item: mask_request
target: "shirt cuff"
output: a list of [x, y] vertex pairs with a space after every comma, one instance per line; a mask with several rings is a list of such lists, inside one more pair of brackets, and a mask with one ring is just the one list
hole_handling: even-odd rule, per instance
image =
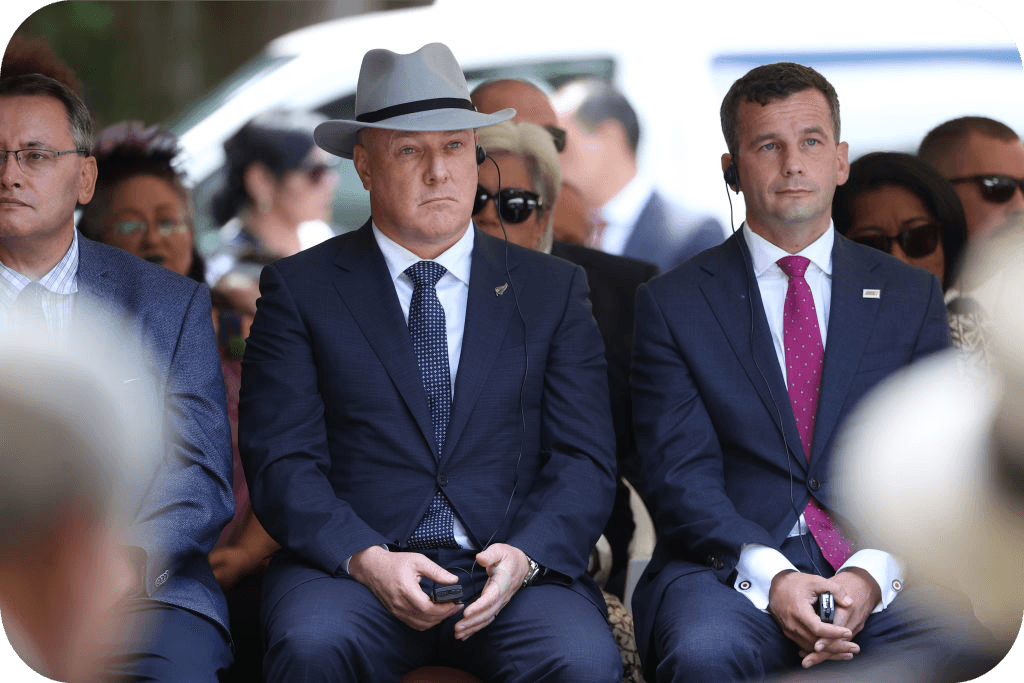
[[873, 549], [863, 549], [856, 552], [840, 567], [839, 572], [856, 567], [866, 571], [876, 582], [880, 588], [881, 594], [881, 599], [871, 613], [878, 613], [887, 608], [902, 590], [905, 566], [890, 554], [884, 551]]
[[778, 573], [788, 570], [796, 571], [796, 567], [778, 550], [764, 545], [751, 543], [742, 545], [736, 569], [737, 573], [734, 588], [749, 599], [758, 610], [767, 611], [772, 580]]

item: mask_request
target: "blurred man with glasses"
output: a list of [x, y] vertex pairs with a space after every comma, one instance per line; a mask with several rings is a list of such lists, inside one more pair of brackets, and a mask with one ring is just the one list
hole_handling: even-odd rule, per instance
[[966, 214], [969, 240], [973, 241], [984, 236], [994, 229], [1024, 215], [1024, 148], [1018, 135], [1005, 124], [986, 117], [968, 116], [944, 122], [929, 132], [922, 141], [917, 154], [933, 166], [954, 185]]
[[156, 398], [164, 413], [162, 452], [155, 481], [122, 492], [135, 516], [129, 539], [117, 557], [123, 589], [115, 602], [133, 625], [125, 641], [113, 645], [117, 653], [104, 680], [217, 681], [217, 672], [231, 661], [226, 604], [206, 557], [233, 512], [230, 445], [223, 379], [212, 325], [210, 297], [204, 286], [117, 249], [88, 240], [77, 232], [74, 221], [75, 206], [90, 202], [98, 175], [92, 151], [92, 120], [81, 98], [61, 83], [37, 73], [0, 79], [0, 329], [23, 323], [72, 346], [81, 342], [84, 317], [99, 316], [110, 330], [123, 323], [126, 337], [107, 347], [111, 356], [132, 355], [149, 371], [120, 379], [127, 397]]

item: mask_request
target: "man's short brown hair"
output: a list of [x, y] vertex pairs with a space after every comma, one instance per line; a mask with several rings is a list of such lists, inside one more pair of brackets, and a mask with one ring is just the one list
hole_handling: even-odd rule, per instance
[[722, 128], [729, 152], [735, 160], [738, 156], [738, 110], [741, 102], [756, 102], [763, 106], [811, 88], [818, 90], [824, 95], [829, 105], [836, 144], [840, 138], [840, 113], [838, 97], [832, 85], [819, 73], [812, 68], [792, 62], [781, 62], [756, 67], [732, 84], [722, 103], [720, 113]]
[[923, 139], [918, 150], [918, 156], [933, 166], [938, 167], [945, 160], [956, 154], [972, 132], [973, 133], [1011, 143], [1019, 139], [1015, 131], [1006, 125], [990, 118], [978, 116], [966, 116], [947, 121], [932, 129]]

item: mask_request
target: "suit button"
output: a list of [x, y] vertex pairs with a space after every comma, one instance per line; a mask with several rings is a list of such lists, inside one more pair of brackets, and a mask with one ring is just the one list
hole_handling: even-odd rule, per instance
[[438, 476], [438, 484], [442, 487], [446, 486], [448, 482], [448, 478], [446, 474], [443, 473]]
[[808, 486], [811, 491], [818, 491], [820, 487], [819, 481], [815, 478], [811, 478], [808, 482]]
[[707, 562], [713, 569], [720, 570], [724, 568], [724, 564], [716, 555], [712, 554], [707, 557]]

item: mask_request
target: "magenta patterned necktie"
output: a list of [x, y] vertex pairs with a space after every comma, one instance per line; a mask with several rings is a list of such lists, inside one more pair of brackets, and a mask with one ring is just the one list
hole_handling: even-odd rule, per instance
[[[806, 458], [810, 459], [823, 362], [823, 347], [812, 293], [804, 275], [810, 261], [800, 256], [786, 256], [776, 262], [789, 279], [784, 308], [784, 338], [787, 384], [793, 412]], [[804, 511], [804, 518], [825, 559], [836, 569], [842, 566], [852, 553], [853, 549], [815, 498], [811, 497]]]

